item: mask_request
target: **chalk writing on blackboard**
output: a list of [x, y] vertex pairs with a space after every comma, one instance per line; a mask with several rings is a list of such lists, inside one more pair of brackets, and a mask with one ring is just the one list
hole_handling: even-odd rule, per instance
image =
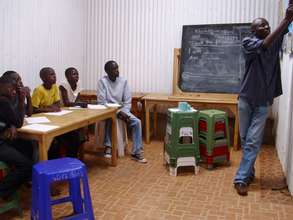
[[250, 24], [246, 23], [247, 24], [231, 24], [209, 25], [193, 25], [183, 26], [183, 30], [181, 54], [180, 77], [179, 86], [182, 91], [187, 92], [230, 93], [236, 93], [239, 91], [240, 81], [243, 75], [244, 67], [244, 59], [241, 50], [241, 44], [244, 37], [250, 35]]

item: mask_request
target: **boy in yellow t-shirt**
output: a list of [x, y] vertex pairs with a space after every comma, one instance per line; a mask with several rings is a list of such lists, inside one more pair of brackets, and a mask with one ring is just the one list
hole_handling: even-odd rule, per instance
[[[60, 99], [58, 86], [56, 84], [56, 75], [54, 69], [49, 67], [45, 67], [40, 70], [40, 77], [44, 83], [37, 87], [34, 91], [32, 97], [33, 113], [49, 112], [56, 112], [61, 110], [60, 105]], [[71, 157], [77, 157], [78, 152], [81, 145], [82, 144], [77, 133], [78, 131], [75, 130], [59, 136], [54, 139], [52, 144], [48, 152], [48, 159], [55, 159], [61, 156], [60, 153], [61, 152], [60, 148], [65, 146], [66, 150], [66, 156]]]
[[41, 68], [40, 75], [41, 80], [42, 78], [43, 84], [37, 87], [34, 91], [32, 97], [33, 112], [35, 113], [46, 112], [55, 112], [60, 111], [60, 99], [59, 90], [56, 84], [56, 75], [54, 69], [53, 69], [49, 67]]

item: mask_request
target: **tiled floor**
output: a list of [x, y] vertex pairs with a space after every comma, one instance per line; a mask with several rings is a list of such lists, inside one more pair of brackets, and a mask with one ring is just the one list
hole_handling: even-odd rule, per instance
[[[271, 188], [280, 188], [283, 184], [283, 177], [280, 165], [273, 147], [264, 146], [256, 165], [257, 175], [255, 183], [250, 186], [249, 196], [245, 197], [238, 196], [234, 190], [232, 180], [238, 165], [241, 152], [232, 151], [232, 162], [230, 167], [220, 166], [211, 171], [201, 168], [199, 174], [195, 176], [192, 169], [180, 170], [177, 177], [169, 176], [169, 172], [163, 165], [162, 142], [157, 141], [145, 146], [145, 155], [149, 162], [145, 165], [132, 161], [128, 156], [118, 159], [118, 167], [112, 167], [102, 158], [86, 155], [85, 160], [87, 165], [94, 211], [96, 219], [127, 219], [131, 220], [152, 219], [164, 219], [217, 220], [268, 220], [272, 219], [281, 220], [293, 220], [293, 200], [287, 190], [280, 190], [272, 191]], [[24, 219], [29, 219], [30, 193], [27, 189], [23, 194]], [[71, 210], [71, 205], [62, 205], [54, 208], [54, 216], [60, 216], [70, 214]], [[0, 220], [13, 219], [19, 219], [13, 211], [1, 216]], [[63, 191], [67, 188], [63, 186]]]

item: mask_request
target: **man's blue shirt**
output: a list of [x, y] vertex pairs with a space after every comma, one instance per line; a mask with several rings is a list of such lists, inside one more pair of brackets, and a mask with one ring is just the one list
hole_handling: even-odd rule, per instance
[[241, 88], [239, 93], [239, 97], [243, 98], [250, 104], [254, 106], [266, 106], [272, 104], [274, 98], [282, 94], [281, 75], [279, 57], [279, 52], [282, 45], [283, 37], [286, 32], [284, 34], [280, 35], [270, 46], [269, 48], [263, 48], [263, 39], [260, 39], [255, 36], [245, 38], [242, 43], [242, 47], [245, 59], [245, 72], [243, 78], [241, 82]]

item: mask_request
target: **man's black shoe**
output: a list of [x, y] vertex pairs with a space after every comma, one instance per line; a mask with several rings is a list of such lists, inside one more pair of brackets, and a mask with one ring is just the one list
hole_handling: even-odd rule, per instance
[[255, 176], [251, 176], [248, 178], [248, 182], [247, 185], [249, 185], [253, 183], [255, 179]]
[[248, 194], [248, 188], [246, 184], [242, 183], [236, 183], [235, 182], [234, 187], [239, 195], [243, 196], [247, 196]]

